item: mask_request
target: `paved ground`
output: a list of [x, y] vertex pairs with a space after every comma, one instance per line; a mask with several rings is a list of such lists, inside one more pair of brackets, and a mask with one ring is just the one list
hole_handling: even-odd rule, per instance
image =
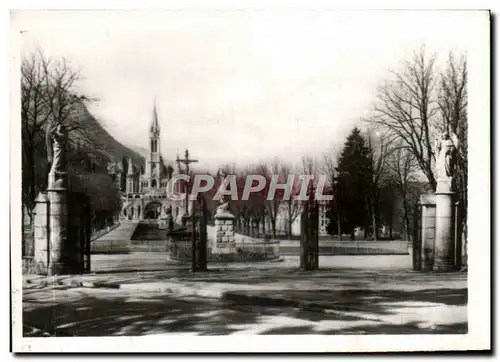
[[[411, 271], [411, 255], [354, 255], [319, 256], [320, 270], [311, 272], [299, 271], [299, 256], [286, 256], [279, 262], [209, 264], [209, 272], [191, 273], [188, 265], [169, 261], [165, 253], [132, 253], [123, 255], [92, 255], [92, 274], [77, 276], [43, 277], [37, 276], [25, 276], [23, 286], [23, 323], [25, 336], [87, 336], [165, 334], [207, 335], [230, 334], [372, 334], [467, 333], [467, 273], [420, 273]], [[123, 230], [115, 229], [106, 237], [121, 241]]]
[[[118, 272], [142, 270], [144, 271], [159, 270], [167, 270], [188, 265], [169, 260], [167, 253], [155, 252], [156, 253], [143, 252], [145, 253], [138, 252], [127, 254], [93, 254], [91, 257], [91, 271], [99, 273], [113, 271]], [[412, 257], [410, 253], [406, 255], [320, 255], [319, 260], [320, 268], [346, 268], [381, 269], [411, 269], [412, 265]], [[281, 261], [273, 261], [254, 263], [226, 263], [216, 264], [210, 263], [208, 267], [219, 268], [252, 268], [256, 269], [275, 268], [284, 268], [299, 267], [299, 255], [284, 255]]]
[[431, 274], [384, 270], [372, 271], [337, 269], [303, 272], [294, 269], [218, 270], [193, 275], [185, 270], [177, 269], [172, 271], [97, 275], [81, 277], [64, 277], [65, 282], [79, 279], [113, 285], [120, 289], [68, 287], [63, 285], [45, 285], [33, 280], [23, 288], [25, 334], [41, 335], [45, 332], [51, 335], [76, 335], [83, 336], [181, 333], [202, 335], [243, 333], [258, 334], [278, 333], [282, 334], [305, 333], [371, 334], [390, 333], [467, 333], [467, 282], [465, 273]]
[[[355, 298], [344, 296], [341, 304], [337, 307], [318, 312], [290, 306], [250, 305], [236, 304], [222, 300], [193, 297], [177, 297], [163, 293], [135, 293], [131, 291], [76, 288], [66, 289], [62, 288], [28, 293], [24, 296], [24, 332], [26, 336], [48, 335], [53, 336], [131, 336], [153, 334], [219, 335], [234, 334], [368, 334], [467, 333], [466, 316], [461, 297], [452, 297], [444, 302], [442, 291], [435, 295], [425, 294], [423, 300], [413, 300], [399, 296], [381, 296], [382, 300], [376, 300], [373, 295], [359, 295]], [[334, 291], [329, 298], [338, 297]], [[357, 308], [350, 308], [354, 301]]]

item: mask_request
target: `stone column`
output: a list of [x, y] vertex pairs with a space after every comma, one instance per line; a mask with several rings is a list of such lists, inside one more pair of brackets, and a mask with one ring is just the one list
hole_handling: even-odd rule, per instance
[[455, 266], [454, 259], [454, 192], [436, 192], [436, 228], [435, 251], [433, 271], [440, 272], [453, 271]]
[[35, 272], [38, 274], [46, 274], [48, 269], [49, 259], [49, 237], [50, 233], [49, 224], [49, 203], [47, 195], [48, 194], [40, 192], [35, 200], [36, 206], [35, 205], [34, 228], [34, 256]]
[[422, 212], [421, 219], [421, 271], [429, 271], [433, 268], [435, 244], [436, 226], [436, 199], [434, 194], [430, 194], [426, 195], [421, 195], [420, 199], [421, 211]]
[[67, 254], [68, 232], [68, 218], [67, 197], [68, 195], [66, 174], [62, 173], [57, 175], [57, 181], [52, 173], [48, 178], [55, 181], [49, 183], [49, 187], [47, 191], [49, 202], [49, 224], [50, 230], [49, 253], [49, 261], [48, 274], [53, 275], [64, 274], [68, 269], [68, 265], [71, 261]]
[[223, 213], [219, 213], [215, 215], [215, 242], [214, 246], [212, 250], [212, 254], [225, 254], [236, 253], [235, 235], [234, 226], [235, 217], [229, 212], [227, 211]]

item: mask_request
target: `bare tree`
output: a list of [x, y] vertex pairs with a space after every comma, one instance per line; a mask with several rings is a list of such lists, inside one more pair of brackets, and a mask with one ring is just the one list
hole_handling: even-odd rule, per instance
[[23, 56], [21, 66], [21, 109], [23, 168], [23, 210], [31, 211], [37, 193], [46, 186], [47, 169], [50, 165], [51, 146], [50, 141], [50, 131], [59, 124], [64, 124], [70, 135], [70, 142], [80, 144], [85, 141], [91, 143], [94, 151], [100, 147], [91, 141], [97, 130], [94, 123], [89, 123], [87, 115], [82, 115], [84, 108], [84, 102], [91, 99], [76, 92], [79, 73], [73, 70], [64, 59], [57, 61], [46, 57], [39, 51]]
[[432, 166], [435, 160], [433, 135], [436, 129], [439, 108], [435, 97], [436, 89], [436, 80], [434, 68], [435, 56], [427, 57], [423, 47], [419, 52], [415, 52], [412, 60], [404, 62], [402, 70], [398, 72], [392, 71], [394, 78], [378, 88], [378, 102], [371, 122], [388, 131], [392, 137], [402, 139], [405, 143], [417, 162], [421, 171], [425, 174], [432, 189], [436, 190], [436, 181]]
[[317, 178], [320, 168], [319, 163], [317, 159], [310, 156], [303, 156], [301, 160], [301, 166], [300, 168], [303, 175], [308, 175], [314, 177], [308, 183], [307, 185], [300, 185], [307, 187], [308, 193], [313, 189], [314, 189], [317, 184], [318, 179]]
[[[282, 202], [282, 193], [276, 190], [274, 197], [270, 200], [265, 200], [266, 209], [266, 213], [271, 225], [272, 237], [276, 240], [276, 223], [278, 215], [280, 211], [280, 206]], [[270, 184], [269, 183], [273, 175], [277, 175], [281, 179], [283, 178], [282, 173], [282, 161], [276, 158], [269, 166], [268, 171], [270, 174], [266, 175], [268, 185], [267, 190], [269, 191]], [[286, 178], [285, 180], [281, 180], [286, 183]]]
[[267, 194], [269, 187], [270, 173], [267, 165], [263, 164], [258, 164], [260, 165], [255, 165], [253, 169], [254, 175], [259, 175], [263, 176], [266, 180], [266, 185], [264, 189], [254, 195], [252, 204], [253, 214], [254, 219], [257, 221], [257, 237], [261, 236], [260, 235], [260, 225], [262, 222], [262, 227], [263, 235], [266, 236], [266, 219], [269, 215], [267, 206]]
[[388, 169], [391, 175], [392, 183], [394, 185], [402, 200], [403, 206], [403, 215], [405, 234], [407, 241], [410, 237], [409, 232], [411, 228], [410, 219], [411, 208], [410, 201], [410, 188], [413, 183], [417, 181], [416, 176], [418, 165], [413, 154], [405, 147], [400, 144], [390, 150], [390, 155], [388, 158]]
[[467, 80], [468, 76], [466, 55], [462, 56], [458, 59], [450, 52], [445, 72], [441, 72], [438, 102], [443, 124], [443, 128], [447, 128], [458, 136], [460, 140], [458, 151], [457, 160], [456, 174], [453, 181], [455, 189], [459, 192], [460, 198], [460, 207], [462, 217], [461, 226], [463, 232], [464, 246], [464, 255], [466, 255], [467, 231], [468, 189], [467, 185], [468, 175], [468, 114], [467, 110], [468, 100]]
[[385, 134], [369, 129], [366, 136], [367, 142], [367, 146], [372, 169], [370, 173], [373, 177], [369, 180], [368, 191], [366, 195], [366, 199], [368, 210], [372, 221], [373, 235], [375, 242], [378, 238], [378, 222], [377, 218], [378, 214], [378, 193], [383, 184], [386, 180], [385, 178], [387, 174], [387, 162], [388, 150], [391, 139]]
[[[267, 181], [268, 175], [267, 166], [260, 164], [262, 165], [249, 165], [237, 175], [238, 194], [240, 199], [232, 204], [237, 213], [239, 223], [243, 225], [244, 232], [252, 236], [260, 236], [259, 228], [262, 222], [265, 235], [265, 217], [267, 216], [266, 197], [266, 188], [262, 191], [250, 193], [247, 200], [242, 200], [241, 197], [245, 184], [248, 175], [263, 175]], [[258, 230], [254, 230], [256, 226]]]
[[[467, 242], [467, 139], [467, 69], [466, 54], [457, 59], [453, 54], [449, 55], [448, 62], [444, 71], [438, 74], [434, 68], [435, 55], [427, 58], [423, 49], [416, 53], [411, 61], [405, 63], [401, 72], [393, 72], [394, 78], [379, 88], [378, 98], [379, 102], [375, 109], [375, 116], [372, 122], [388, 130], [394, 137], [402, 140], [405, 146], [412, 155], [420, 170], [426, 177], [432, 190], [436, 190], [437, 182], [434, 172], [435, 151], [433, 145], [437, 132], [448, 130], [456, 134], [460, 141], [457, 160], [457, 171], [453, 181], [455, 189], [459, 192], [464, 243], [464, 247]], [[462, 254], [466, 255], [466, 246]]]
[[310, 156], [303, 156], [301, 160], [301, 170], [305, 175], [309, 175], [316, 176], [318, 172], [319, 167], [318, 165], [318, 161], [314, 158]]
[[[289, 198], [285, 199], [284, 204], [286, 208], [286, 212], [287, 234], [290, 239], [292, 236], [292, 226], [296, 219], [300, 213], [300, 206], [299, 202], [295, 199], [295, 195], [297, 192], [298, 186], [298, 181], [295, 177], [292, 192]], [[286, 163], [282, 163], [280, 169], [281, 174], [283, 179], [286, 180], [293, 174], [293, 168], [290, 164]]]
[[323, 160], [324, 166], [324, 171], [327, 176], [332, 193], [333, 197], [331, 204], [331, 208], [332, 208], [336, 211], [337, 230], [340, 241], [342, 241], [342, 220], [341, 209], [337, 197], [337, 183], [338, 179], [337, 170], [337, 158], [335, 150], [333, 150], [329, 153], [324, 155]]
[[42, 65], [37, 56], [34, 52], [29, 58], [26, 57], [22, 59], [21, 68], [21, 113], [22, 135], [22, 152], [23, 186], [22, 190], [23, 196], [23, 213], [25, 209], [31, 218], [31, 214], [38, 189], [41, 185], [42, 181], [37, 178], [43, 173], [39, 169], [43, 166], [43, 162], [38, 162], [39, 149], [42, 138], [42, 131], [50, 115], [48, 111], [44, 94], [44, 73]]
[[[273, 238], [276, 238], [276, 223], [279, 216], [286, 210], [287, 233], [290, 238], [292, 234], [292, 226], [299, 213], [300, 209], [296, 199], [295, 199], [294, 195], [297, 191], [298, 187], [298, 181], [293, 177], [288, 197], [284, 197], [286, 191], [281, 189], [276, 191], [273, 200], [267, 200], [267, 214], [271, 222], [271, 225]], [[277, 175], [280, 183], [287, 183], [290, 177], [294, 176], [292, 172], [292, 166], [279, 159], [276, 159], [270, 164], [269, 169], [271, 175]]]

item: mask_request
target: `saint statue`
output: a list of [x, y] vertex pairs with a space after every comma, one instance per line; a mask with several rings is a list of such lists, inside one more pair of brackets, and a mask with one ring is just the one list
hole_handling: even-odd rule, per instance
[[46, 137], [47, 144], [48, 160], [50, 167], [49, 174], [58, 174], [66, 172], [66, 145], [68, 140], [68, 136], [65, 128], [61, 123], [47, 132], [47, 139]]
[[223, 214], [228, 212], [229, 210], [229, 201], [227, 202], [225, 202], [224, 197], [223, 195], [220, 200], [220, 204], [217, 208], [216, 214]]
[[452, 131], [451, 134], [447, 131], [442, 134], [442, 138], [436, 142], [436, 160], [437, 182], [446, 182], [451, 183], [452, 178], [453, 176], [456, 159], [456, 155], [458, 148], [459, 144], [458, 137]]
[[[229, 202], [226, 202], [225, 199], [224, 195], [221, 195], [221, 197], [219, 200], [219, 205], [216, 212], [218, 214], [227, 212], [229, 208]], [[219, 187], [222, 185], [227, 175], [225, 171], [223, 169], [219, 169], [217, 173], [219, 181]]]

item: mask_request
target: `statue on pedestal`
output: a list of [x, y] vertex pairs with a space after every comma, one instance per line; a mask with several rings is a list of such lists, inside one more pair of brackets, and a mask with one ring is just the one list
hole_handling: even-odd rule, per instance
[[229, 211], [229, 201], [227, 202], [226, 203], [223, 196], [220, 200], [220, 204], [217, 208], [216, 213], [217, 215], [224, 214], [228, 213]]
[[436, 141], [436, 166], [438, 190], [440, 192], [451, 192], [451, 182], [453, 177], [456, 160], [456, 155], [459, 144], [458, 138], [455, 133], [446, 131], [442, 135], [441, 140]]
[[[217, 215], [230, 213], [229, 212], [229, 201], [226, 201], [226, 198], [222, 195], [219, 201], [220, 205], [217, 208], [216, 213]], [[221, 168], [218, 172], [219, 179], [220, 183], [220, 185], [222, 185], [227, 175], [225, 171]]]
[[68, 135], [65, 128], [61, 123], [47, 131], [46, 135], [46, 139], [48, 158], [48, 162], [50, 166], [49, 177], [49, 188], [53, 187], [62, 186], [63, 181], [60, 176], [64, 176], [67, 170], [66, 153], [66, 146], [68, 139]]

